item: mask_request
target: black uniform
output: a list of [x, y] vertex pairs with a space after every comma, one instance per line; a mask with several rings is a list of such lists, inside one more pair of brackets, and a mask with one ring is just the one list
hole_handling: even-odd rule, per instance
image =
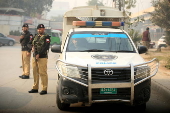
[[[27, 46], [28, 42], [29, 42], [32, 35], [31, 35], [29, 31], [24, 31], [26, 32], [20, 33], [22, 34], [20, 35], [24, 37], [20, 39], [21, 46], [22, 56], [22, 62], [23, 74], [20, 76], [19, 77], [23, 79], [29, 79], [30, 71], [30, 55], [28, 54], [28, 50], [29, 48]], [[27, 27], [28, 29], [28, 24], [25, 24], [21, 27]]]
[[21, 50], [24, 51], [28, 51], [27, 43], [28, 44], [29, 43], [31, 36], [30, 32], [29, 31], [25, 31], [27, 32], [20, 34], [24, 36], [24, 38], [20, 39], [21, 47], [22, 47]]

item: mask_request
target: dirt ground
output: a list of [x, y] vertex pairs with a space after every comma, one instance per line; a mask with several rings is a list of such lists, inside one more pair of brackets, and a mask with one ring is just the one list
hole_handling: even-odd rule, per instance
[[165, 66], [167, 65], [168, 61], [169, 58], [170, 60], [170, 48], [169, 47], [167, 48], [161, 48], [161, 52], [156, 52], [156, 49], [149, 49], [149, 50], [148, 54], [141, 54], [141, 56], [146, 60], [144, 61], [149, 61], [153, 59], [153, 58], [157, 58], [158, 59], [160, 64], [159, 65], [159, 71], [163, 72], [165, 75], [170, 76], [170, 69], [166, 68]]

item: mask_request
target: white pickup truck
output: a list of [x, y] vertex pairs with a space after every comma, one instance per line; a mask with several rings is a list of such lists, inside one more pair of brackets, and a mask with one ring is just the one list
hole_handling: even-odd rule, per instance
[[159, 63], [156, 58], [146, 63], [143, 58], [139, 54], [145, 53], [147, 50], [145, 46], [139, 46], [136, 48], [132, 40], [125, 30], [122, 29], [126, 28], [125, 23], [120, 21], [126, 20], [123, 12], [117, 10], [112, 8], [106, 7], [92, 7], [88, 6], [86, 7], [79, 7], [67, 12], [64, 17], [64, 25], [63, 23], [64, 30], [62, 39], [63, 45], [53, 45], [50, 51], [60, 53], [60, 56], [56, 63], [56, 68], [58, 72], [58, 76], [57, 95], [56, 99], [57, 105], [60, 110], [67, 110], [71, 104], [81, 102], [86, 106], [90, 106], [94, 103], [104, 102], [102, 103], [113, 102], [119, 102], [135, 106], [142, 110], [146, 109], [146, 102], [149, 100], [151, 91], [151, 77], [157, 74]]

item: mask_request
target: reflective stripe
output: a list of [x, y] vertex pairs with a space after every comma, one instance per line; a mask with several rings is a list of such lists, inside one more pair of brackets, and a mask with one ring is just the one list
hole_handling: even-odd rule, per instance
[[128, 38], [126, 34], [113, 34], [103, 35], [99, 35], [85, 34], [74, 34], [74, 36], [73, 34], [71, 38], [80, 38], [93, 37], [113, 37], [124, 38]]

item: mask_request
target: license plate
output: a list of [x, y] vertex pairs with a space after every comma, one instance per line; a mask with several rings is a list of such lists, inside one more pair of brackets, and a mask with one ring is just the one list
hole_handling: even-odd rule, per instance
[[100, 94], [117, 94], [117, 88], [100, 88]]

